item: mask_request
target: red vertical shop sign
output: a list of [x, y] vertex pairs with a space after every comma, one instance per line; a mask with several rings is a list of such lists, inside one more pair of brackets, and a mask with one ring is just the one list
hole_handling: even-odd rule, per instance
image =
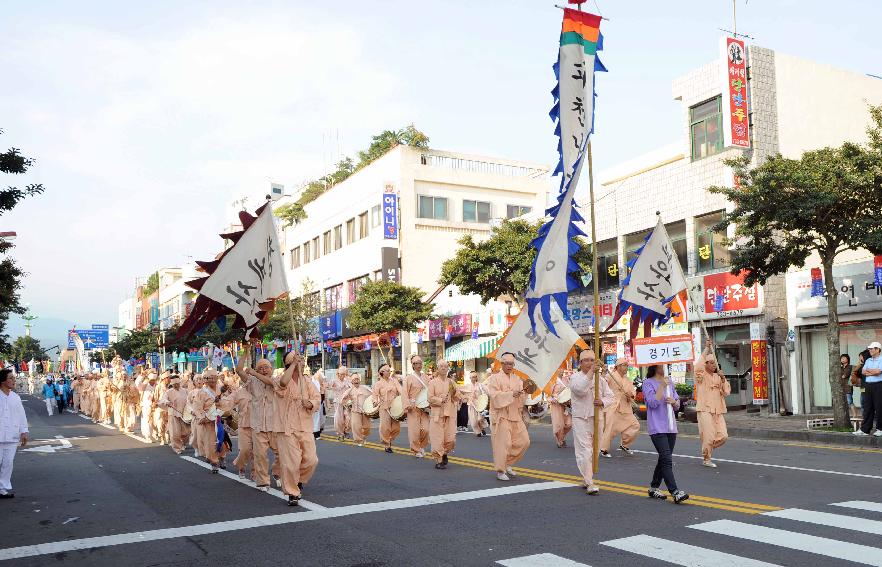
[[733, 38], [725, 38], [726, 86], [723, 92], [727, 99], [722, 106], [724, 118], [725, 133], [727, 134], [727, 145], [744, 148], [750, 148], [746, 54], [744, 42]]
[[767, 355], [767, 340], [751, 340], [751, 347], [752, 366], [753, 386], [753, 404], [758, 405], [768, 404], [769, 400], [768, 362]]

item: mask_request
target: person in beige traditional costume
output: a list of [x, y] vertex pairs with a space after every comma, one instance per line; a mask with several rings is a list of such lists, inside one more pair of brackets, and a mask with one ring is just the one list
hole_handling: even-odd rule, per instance
[[566, 438], [572, 427], [572, 418], [569, 409], [569, 404], [562, 403], [559, 398], [562, 392], [569, 387], [569, 379], [570, 373], [565, 370], [559, 370], [557, 379], [552, 387], [549, 403], [549, 409], [551, 414], [552, 430], [558, 448], [567, 447]]
[[374, 399], [380, 410], [380, 420], [379, 435], [387, 453], [393, 453], [392, 444], [400, 433], [400, 423], [392, 418], [390, 413], [391, 405], [395, 398], [401, 394], [400, 384], [391, 377], [391, 369], [389, 365], [384, 363], [377, 369], [381, 379], [374, 385], [373, 392]]
[[448, 463], [448, 455], [455, 449], [456, 431], [456, 403], [462, 399], [462, 395], [452, 379], [448, 377], [449, 364], [443, 359], [438, 361], [436, 369], [429, 383], [428, 392], [430, 408], [429, 425], [429, 436], [436, 469], [445, 469]]
[[[254, 369], [245, 367], [250, 356], [246, 355], [239, 358], [236, 370], [243, 386], [247, 388], [252, 397], [251, 402], [252, 450], [252, 477], [258, 488], [268, 490], [270, 484], [268, 450], [272, 450], [275, 457], [272, 468], [273, 479], [279, 479], [280, 471], [279, 456], [273, 434], [273, 429], [275, 422], [275, 393], [271, 383], [273, 372], [272, 363], [266, 359], [262, 359], [257, 362]], [[264, 380], [270, 381], [270, 386]]]
[[350, 423], [349, 408], [345, 407], [342, 402], [346, 392], [351, 386], [347, 367], [341, 365], [337, 370], [334, 379], [330, 382], [329, 386], [334, 395], [334, 424], [338, 439], [343, 441], [347, 432], [350, 430]]
[[526, 394], [523, 389], [524, 381], [513, 373], [515, 366], [515, 356], [508, 351], [501, 356], [501, 371], [491, 375], [485, 385], [490, 399], [490, 412], [492, 432], [491, 441], [495, 471], [499, 480], [506, 481], [516, 475], [511, 466], [521, 460], [530, 445], [530, 439], [522, 414]]
[[612, 439], [620, 434], [622, 439], [618, 449], [628, 455], [634, 455], [630, 448], [639, 435], [640, 425], [632, 409], [632, 403], [636, 397], [636, 389], [632, 381], [628, 376], [628, 362], [626, 358], [618, 358], [611, 372], [606, 375], [607, 381], [616, 398], [615, 403], [603, 409], [603, 428], [600, 447], [600, 455], [606, 458], [611, 458], [610, 450]]
[[282, 374], [272, 380], [277, 402], [274, 423], [274, 433], [281, 463], [281, 489], [288, 497], [288, 506], [296, 506], [299, 502], [303, 485], [307, 484], [313, 475], [318, 463], [315, 441], [313, 434], [313, 412], [321, 402], [320, 396], [311, 379], [303, 373], [304, 362], [301, 356], [293, 351], [285, 356], [286, 368]]
[[364, 404], [367, 399], [372, 393], [369, 387], [361, 383], [361, 376], [357, 373], [351, 374], [351, 381], [352, 387], [348, 390], [343, 400], [344, 404], [351, 399], [351, 421], [353, 440], [359, 446], [363, 446], [371, 431], [372, 426], [370, 417], [366, 416], [363, 409]]
[[152, 421], [153, 430], [159, 444], [164, 446], [168, 441], [168, 433], [167, 426], [168, 420], [166, 408], [159, 405], [159, 402], [164, 396], [169, 387], [170, 377], [170, 373], [165, 370], [160, 376], [154, 390], [153, 400]]
[[196, 392], [192, 403], [192, 408], [194, 428], [198, 430], [196, 438], [199, 453], [211, 466], [211, 473], [217, 474], [219, 466], [219, 455], [217, 449], [216, 417], [218, 413], [217, 403], [218, 399], [215, 389], [218, 375], [216, 371], [210, 368], [203, 371], [203, 387]]
[[238, 453], [233, 463], [237, 469], [240, 478], [245, 478], [246, 467], [253, 462], [253, 429], [251, 421], [251, 414], [252, 396], [248, 388], [241, 384], [231, 396], [234, 410], [237, 414], [238, 420]]
[[486, 394], [484, 387], [478, 380], [479, 376], [477, 371], [471, 371], [469, 375], [469, 379], [460, 387], [460, 391], [463, 402], [467, 404], [468, 408], [468, 421], [469, 427], [477, 437], [481, 437], [485, 435], [484, 430], [486, 426], [486, 421], [481, 413], [477, 408], [477, 404], [479, 399], [482, 394]]
[[572, 394], [571, 400], [573, 424], [573, 438], [576, 463], [583, 480], [583, 486], [589, 495], [596, 495], [600, 490], [593, 482], [593, 457], [594, 443], [599, 441], [594, 439], [593, 423], [594, 413], [614, 404], [615, 396], [609, 387], [604, 376], [599, 375], [599, 398], [595, 398], [595, 354], [590, 350], [583, 350], [579, 356], [579, 370], [570, 377], [569, 384]]
[[147, 380], [140, 395], [141, 415], [141, 421], [140, 428], [142, 437], [151, 442], [154, 440], [154, 434], [152, 418], [154, 403], [154, 396], [156, 388], [157, 377], [155, 373], [149, 373]]
[[402, 397], [407, 415], [407, 423], [408, 437], [411, 451], [416, 457], [421, 458], [425, 455], [425, 448], [429, 441], [429, 414], [423, 409], [417, 407], [417, 399], [421, 392], [428, 389], [429, 377], [422, 372], [423, 360], [418, 354], [410, 356], [410, 361], [413, 371], [403, 379]]
[[160, 400], [159, 405], [167, 410], [168, 422], [167, 427], [169, 435], [169, 442], [174, 452], [180, 454], [183, 452], [184, 446], [190, 435], [190, 424], [183, 422], [183, 417], [187, 404], [187, 391], [181, 388], [181, 381], [179, 377], [175, 376], [170, 379], [170, 385]]
[[726, 398], [731, 392], [731, 387], [726, 377], [720, 373], [716, 358], [713, 352], [713, 344], [709, 342], [706, 348], [695, 365], [695, 394], [697, 415], [703, 462], [703, 466], [713, 468], [717, 466], [712, 460], [713, 450], [723, 445], [728, 440], [728, 435], [724, 415], [727, 411]]

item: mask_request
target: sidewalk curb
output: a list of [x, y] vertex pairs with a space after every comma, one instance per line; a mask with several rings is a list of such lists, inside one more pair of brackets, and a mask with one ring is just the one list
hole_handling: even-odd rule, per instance
[[[729, 436], [735, 438], [741, 438], [763, 440], [780, 440], [830, 444], [882, 449], [882, 437], [859, 437], [846, 433], [809, 431], [793, 431], [727, 427]], [[698, 435], [698, 425], [690, 422], [677, 422], [679, 433]]]

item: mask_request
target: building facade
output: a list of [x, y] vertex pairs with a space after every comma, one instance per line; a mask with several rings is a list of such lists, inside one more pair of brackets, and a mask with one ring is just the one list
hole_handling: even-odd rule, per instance
[[[283, 255], [293, 296], [304, 296], [321, 314], [316, 337], [306, 337], [311, 363], [333, 371], [342, 361], [352, 368], [374, 369], [384, 355], [379, 354], [369, 336], [348, 325], [348, 307], [354, 302], [363, 283], [374, 280], [391, 280], [422, 289], [428, 299], [446, 293], [448, 318], [459, 315], [475, 315], [473, 304], [455, 306], [458, 290], [439, 291], [440, 264], [456, 252], [459, 238], [467, 234], [479, 239], [489, 236], [492, 222], [521, 215], [545, 206], [549, 168], [545, 165], [399, 146], [306, 205], [307, 218], [282, 230]], [[420, 332], [395, 337], [394, 357], [398, 371], [406, 367], [402, 362], [423, 343]], [[466, 333], [457, 326], [455, 337], [460, 341], [472, 335], [471, 325]], [[452, 313], [461, 309], [468, 313]]]
[[[734, 131], [728, 131], [738, 119], [729, 104], [731, 83], [742, 78], [733, 73], [726, 49], [717, 60], [672, 81], [672, 97], [680, 103], [682, 129], [679, 141], [600, 173], [596, 201], [599, 279], [603, 295], [598, 309], [601, 323], [611, 314], [627, 270], [626, 263], [661, 217], [671, 238], [675, 252], [686, 273], [691, 295], [688, 305], [688, 323], [675, 321], [660, 332], [692, 332], [697, 350], [703, 347], [697, 316], [704, 319], [719, 356], [722, 369], [732, 384], [729, 406], [746, 406], [754, 403], [754, 340], [772, 335], [780, 340], [767, 352], [772, 383], [781, 386], [773, 392], [791, 412], [804, 412], [804, 384], [813, 382], [803, 367], [795, 364], [783, 339], [788, 335], [788, 287], [783, 276], [770, 278], [764, 286], [745, 287], [743, 278], [729, 274], [730, 252], [724, 236], [710, 230], [731, 207], [723, 196], [706, 191], [711, 186], [733, 186], [737, 183], [724, 159], [745, 155], [754, 167], [776, 153], [796, 159], [804, 151], [864, 138], [869, 116], [866, 104], [882, 102], [882, 81], [754, 46], [747, 46], [744, 80], [747, 96], [741, 106], [749, 148], [733, 145]], [[616, 333], [606, 338], [605, 353], [624, 355], [625, 320]], [[591, 313], [594, 299], [582, 291], [571, 297], [571, 313]], [[685, 367], [672, 369], [678, 379], [688, 380], [692, 373]]]

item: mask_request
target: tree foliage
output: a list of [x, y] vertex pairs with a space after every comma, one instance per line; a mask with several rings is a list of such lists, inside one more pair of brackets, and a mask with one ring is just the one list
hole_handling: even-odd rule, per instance
[[41, 360], [45, 358], [40, 341], [30, 336], [24, 335], [16, 338], [4, 353], [4, 355], [15, 361], [20, 361]]
[[424, 292], [418, 288], [405, 286], [395, 282], [379, 280], [365, 283], [359, 292], [357, 299], [350, 308], [352, 326], [373, 333], [381, 333], [394, 330], [415, 331], [419, 322], [431, 318], [434, 305], [423, 301]]
[[[308, 279], [303, 282], [299, 296], [292, 299], [285, 299], [277, 300], [275, 307], [267, 322], [258, 326], [257, 336], [265, 338], [285, 340], [308, 336], [308, 327], [310, 319], [320, 316], [317, 307], [308, 301], [307, 297], [313, 290], [313, 283]], [[291, 321], [293, 317], [295, 333], [292, 337]], [[289, 313], [289, 309], [294, 313]]]
[[[459, 241], [460, 247], [454, 256], [443, 263], [439, 284], [444, 285], [456, 285], [462, 293], [480, 295], [484, 304], [501, 296], [508, 296], [522, 306], [525, 292], [529, 284], [530, 273], [536, 252], [530, 244], [537, 236], [542, 223], [530, 223], [524, 220], [504, 220], [499, 226], [492, 229], [490, 238], [482, 241], [475, 241], [471, 235], [465, 235]], [[590, 243], [577, 236], [580, 249], [576, 256], [576, 260], [584, 272], [590, 272], [591, 258]]]
[[733, 242], [737, 245], [732, 254], [732, 273], [737, 274], [745, 271], [745, 284], [764, 283], [772, 276], [784, 273], [791, 267], [801, 267], [816, 253], [823, 267], [828, 304], [828, 335], [829, 373], [836, 426], [849, 426], [842, 383], [839, 379], [839, 328], [837, 302], [838, 291], [833, 278], [833, 265], [838, 255], [847, 250], [867, 249], [876, 253], [882, 252], [882, 217], [879, 213], [879, 204], [882, 200], [882, 107], [871, 107], [872, 124], [868, 131], [870, 143], [865, 145], [848, 142], [836, 148], [825, 148], [806, 152], [797, 160], [775, 155], [751, 170], [747, 157], [726, 160], [739, 182], [737, 187], [710, 187], [710, 191], [727, 197], [734, 207], [713, 230], [724, 233], [731, 224], [735, 227]]
[[[26, 275], [15, 263], [12, 259], [7, 257], [0, 260], [0, 350], [6, 350], [10, 347], [7, 342], [8, 338], [4, 331], [10, 314], [20, 314], [24, 312], [23, 308], [20, 304], [20, 298], [19, 294], [22, 278]], [[22, 199], [44, 193], [43, 184], [29, 184], [21, 188], [11, 185], [0, 190], [0, 215], [12, 210]], [[9, 175], [22, 175], [35, 163], [33, 159], [22, 155], [19, 149], [13, 147], [4, 152], [0, 152], [0, 174]], [[0, 254], [6, 255], [13, 247], [12, 243], [0, 240]]]
[[143, 295], [148, 296], [156, 292], [159, 288], [159, 276], [158, 271], [151, 274], [148, 278], [143, 290]]
[[412, 147], [424, 149], [428, 148], [429, 138], [411, 124], [405, 128], [398, 130], [386, 130], [372, 137], [372, 142], [366, 150], [357, 152], [359, 160], [356, 164], [351, 157], [345, 157], [336, 164], [334, 171], [318, 179], [307, 182], [304, 186], [300, 197], [294, 202], [279, 206], [273, 211], [277, 217], [283, 220], [286, 227], [306, 218], [305, 205], [313, 201], [322, 194], [379, 158], [398, 145], [407, 145]]

